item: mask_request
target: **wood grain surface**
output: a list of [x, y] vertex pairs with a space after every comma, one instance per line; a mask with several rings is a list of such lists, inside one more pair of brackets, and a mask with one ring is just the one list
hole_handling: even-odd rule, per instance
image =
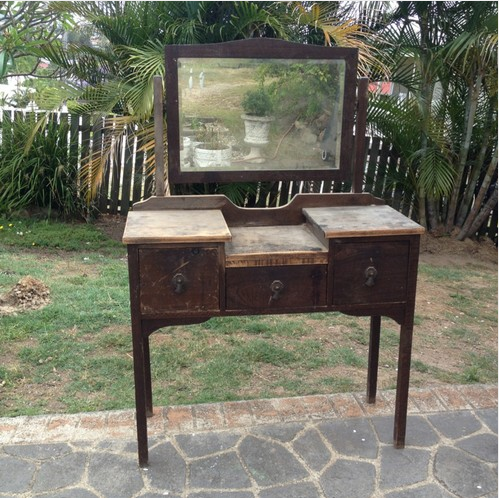
[[326, 238], [402, 235], [420, 234], [424, 232], [424, 228], [389, 206], [371, 205], [373, 206], [348, 206], [336, 207], [304, 208], [303, 212], [306, 218], [322, 232]]
[[314, 264], [327, 264], [328, 250], [312, 233], [306, 225], [289, 226], [243, 227], [231, 227], [232, 240], [226, 243], [226, 267], [268, 266]]
[[129, 213], [122, 241], [126, 244], [173, 243], [225, 242], [231, 239], [231, 235], [221, 211], [213, 209], [214, 210], [164, 210], [134, 211]]

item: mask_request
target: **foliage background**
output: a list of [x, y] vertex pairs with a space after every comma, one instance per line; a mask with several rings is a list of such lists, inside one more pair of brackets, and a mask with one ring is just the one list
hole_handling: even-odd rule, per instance
[[[359, 75], [368, 75], [372, 81], [389, 81], [402, 86], [408, 98], [372, 94], [368, 118], [374, 131], [393, 143], [409, 174], [389, 179], [393, 182], [403, 182], [407, 198], [415, 197], [416, 220], [433, 232], [454, 235], [461, 239], [475, 234], [497, 203], [497, 2], [397, 2], [396, 7], [386, 2], [78, 2], [0, 2], [3, 43], [0, 53], [0, 75], [16, 74], [31, 61], [33, 68], [23, 72], [47, 78], [39, 69], [41, 60], [50, 62], [51, 75], [58, 77], [35, 93], [36, 103], [43, 109], [58, 109], [64, 103], [73, 112], [91, 115], [95, 122], [106, 115], [110, 133], [102, 151], [89, 157], [81, 171], [79, 198], [91, 202], [95, 197], [110, 155], [120, 147], [127, 134], [136, 134], [142, 150], [153, 165], [152, 112], [152, 80], [155, 75], [164, 76], [163, 46], [173, 43], [210, 43], [260, 36], [280, 38], [305, 43], [358, 47], [360, 52]], [[224, 193], [235, 199], [244, 199], [244, 192], [254, 192], [254, 185], [216, 185], [170, 186], [174, 193]], [[13, 159], [3, 149], [0, 153], [0, 168], [8, 168]], [[273, 189], [273, 185], [264, 184], [259, 189]], [[2, 210], [8, 212], [12, 205], [3, 205]], [[19, 192], [19, 199], [32, 199]], [[20, 153], [27, 157], [29, 146]], [[44, 128], [46, 120], [34, 130]], [[31, 168], [28, 158], [24, 169]]]

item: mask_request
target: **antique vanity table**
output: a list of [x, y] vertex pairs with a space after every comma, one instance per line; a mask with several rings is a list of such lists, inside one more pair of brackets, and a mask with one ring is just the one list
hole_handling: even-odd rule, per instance
[[[394, 425], [394, 445], [404, 447], [419, 246], [423, 228], [369, 194], [361, 193], [365, 142], [353, 140], [354, 125], [358, 136], [364, 136], [367, 82], [356, 83], [356, 50], [299, 45], [268, 39], [256, 39], [212, 45], [166, 47], [166, 105], [168, 128], [168, 179], [170, 184], [185, 183], [255, 181], [352, 180], [353, 194], [298, 194], [288, 205], [277, 208], [239, 208], [222, 195], [186, 196], [164, 196], [163, 160], [156, 163], [156, 195], [135, 205], [127, 220], [123, 241], [127, 244], [130, 286], [139, 465], [148, 463], [147, 417], [152, 415], [152, 393], [148, 336], [160, 328], [173, 325], [199, 323], [216, 316], [336, 311], [371, 318], [367, 381], [367, 402], [375, 403], [381, 316], [390, 317], [401, 325]], [[257, 154], [239, 119], [244, 91], [267, 87], [272, 91], [278, 107], [270, 121], [270, 133]], [[199, 135], [231, 134], [229, 158], [202, 164], [195, 156]], [[156, 87], [155, 122], [157, 126], [156, 157], [162, 159], [163, 107], [160, 80]]]

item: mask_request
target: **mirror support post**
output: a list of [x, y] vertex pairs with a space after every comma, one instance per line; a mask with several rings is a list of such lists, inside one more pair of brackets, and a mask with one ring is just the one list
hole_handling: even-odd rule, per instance
[[164, 164], [163, 125], [164, 116], [163, 113], [163, 86], [162, 77], [157, 75], [153, 78], [154, 101], [154, 133], [155, 143], [154, 147], [155, 157], [155, 195], [161, 197], [165, 196]]
[[352, 189], [353, 193], [362, 193], [363, 186], [364, 170], [365, 148], [365, 140], [368, 102], [368, 78], [360, 78], [358, 84], [357, 109], [355, 132], [355, 150], [353, 172], [353, 176]]

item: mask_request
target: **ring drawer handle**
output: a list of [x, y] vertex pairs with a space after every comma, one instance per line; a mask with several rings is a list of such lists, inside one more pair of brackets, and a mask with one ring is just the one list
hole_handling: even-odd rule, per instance
[[180, 294], [186, 291], [186, 279], [184, 275], [180, 273], [176, 273], [173, 278], [171, 282], [173, 287], [173, 291], [177, 294]]
[[281, 280], [275, 280], [270, 284], [270, 289], [273, 293], [271, 297], [272, 300], [278, 300], [285, 286], [284, 285]]
[[374, 266], [370, 266], [365, 270], [365, 274], [366, 280], [365, 285], [369, 287], [373, 287], [375, 285], [375, 281], [378, 273], [375, 267]]

